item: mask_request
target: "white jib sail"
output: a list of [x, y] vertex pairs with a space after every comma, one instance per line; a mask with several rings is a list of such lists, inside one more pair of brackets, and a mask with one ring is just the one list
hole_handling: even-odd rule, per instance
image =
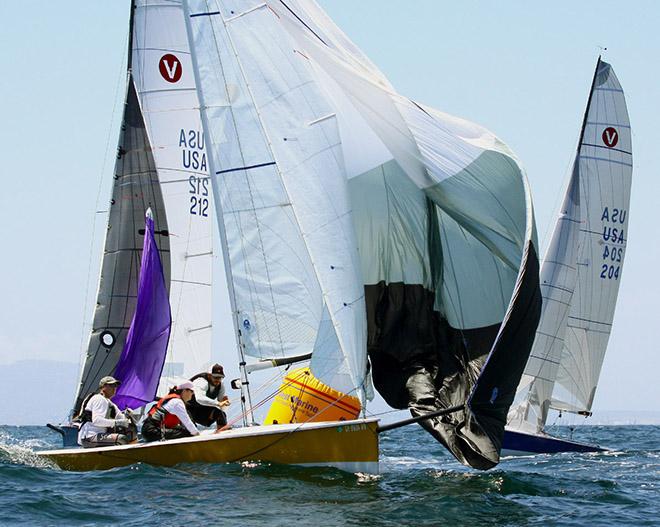
[[214, 217], [204, 137], [199, 114], [199, 105], [188, 44], [182, 1], [138, 0], [135, 4], [132, 47], [132, 68], [139, 99], [152, 148], [166, 212], [169, 231], [171, 271], [170, 298], [172, 314], [172, 330], [162, 378], [167, 381], [183, 377], [187, 378], [209, 367], [211, 360], [212, 330], [212, 242]]
[[519, 387], [517, 397], [521, 403], [511, 409], [509, 416], [509, 426], [536, 432], [541, 431], [545, 425], [562, 354], [568, 315], [577, 280], [577, 245], [581, 224], [578, 163], [576, 162], [540, 272], [540, 284], [543, 299], [541, 317], [530, 356]]
[[342, 152], [334, 110], [317, 85], [306, 57], [296, 52], [292, 40], [282, 28], [276, 14], [260, 1], [191, 1], [187, 2], [190, 34], [209, 140], [209, 149], [219, 221], [226, 235], [234, 294], [233, 301], [246, 355], [264, 358], [299, 355], [313, 351], [312, 371], [320, 380], [338, 390], [362, 394], [366, 370], [366, 325], [364, 300]]

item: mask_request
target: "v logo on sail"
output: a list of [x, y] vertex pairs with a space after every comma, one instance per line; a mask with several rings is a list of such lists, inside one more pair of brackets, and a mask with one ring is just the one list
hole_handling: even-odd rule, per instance
[[618, 143], [618, 134], [615, 128], [609, 127], [604, 130], [602, 134], [602, 138], [604, 143], [607, 147], [612, 148]]
[[167, 82], [174, 83], [178, 82], [182, 75], [182, 69], [180, 65], [180, 62], [176, 56], [172, 54], [167, 54], [162, 56], [159, 62], [159, 70], [162, 76]]

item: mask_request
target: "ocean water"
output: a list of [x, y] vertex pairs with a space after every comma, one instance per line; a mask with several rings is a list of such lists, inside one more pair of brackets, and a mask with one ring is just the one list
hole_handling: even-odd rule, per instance
[[355, 475], [328, 468], [308, 468], [255, 463], [216, 465], [187, 465], [174, 468], [153, 467], [141, 464], [102, 472], [68, 473], [39, 462], [33, 451], [58, 446], [58, 436], [43, 427], [0, 427], [0, 525], [121, 525], [125, 526], [205, 524], [234, 526], [362, 525], [372, 526], [433, 525], [499, 526], [536, 525], [585, 526], [660, 525], [660, 426], [628, 426], [578, 427], [572, 437], [611, 448], [609, 452], [593, 454], [565, 454], [506, 459], [492, 471], [478, 472], [459, 465], [423, 430], [415, 425], [389, 432], [381, 437], [381, 472], [379, 476]]

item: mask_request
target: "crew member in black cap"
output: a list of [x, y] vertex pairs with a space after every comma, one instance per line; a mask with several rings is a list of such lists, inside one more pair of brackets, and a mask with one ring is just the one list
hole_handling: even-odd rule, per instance
[[194, 376], [190, 380], [195, 385], [194, 395], [187, 405], [188, 410], [194, 422], [203, 426], [210, 426], [215, 423], [217, 431], [227, 425], [227, 418], [223, 408], [230, 404], [223, 385], [224, 373], [223, 367], [219, 364], [215, 364], [211, 369], [211, 373], [205, 372], [200, 373]]

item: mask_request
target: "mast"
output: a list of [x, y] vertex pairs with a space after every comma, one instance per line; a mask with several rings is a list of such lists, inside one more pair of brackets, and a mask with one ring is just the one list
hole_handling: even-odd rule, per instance
[[[232, 278], [231, 264], [227, 248], [228, 247], [227, 236], [223, 217], [220, 193], [217, 185], [212, 185], [212, 189], [216, 208], [216, 216], [221, 242], [224, 265], [228, 288], [238, 355], [239, 359], [241, 404], [244, 426], [251, 426], [254, 422], [248, 375], [246, 367], [247, 365], [238, 315], [235, 290]], [[190, 9], [187, 1], [183, 1], [184, 14], [196, 85], [200, 87], [201, 83], [199, 72], [196, 49], [192, 41], [192, 29], [190, 21]], [[204, 135], [211, 141], [212, 136], [206, 113], [201, 109], [206, 107], [205, 96], [202, 89], [197, 89], [200, 105], [200, 114]], [[210, 178], [216, 178], [218, 174], [213, 155], [208, 155]]]

